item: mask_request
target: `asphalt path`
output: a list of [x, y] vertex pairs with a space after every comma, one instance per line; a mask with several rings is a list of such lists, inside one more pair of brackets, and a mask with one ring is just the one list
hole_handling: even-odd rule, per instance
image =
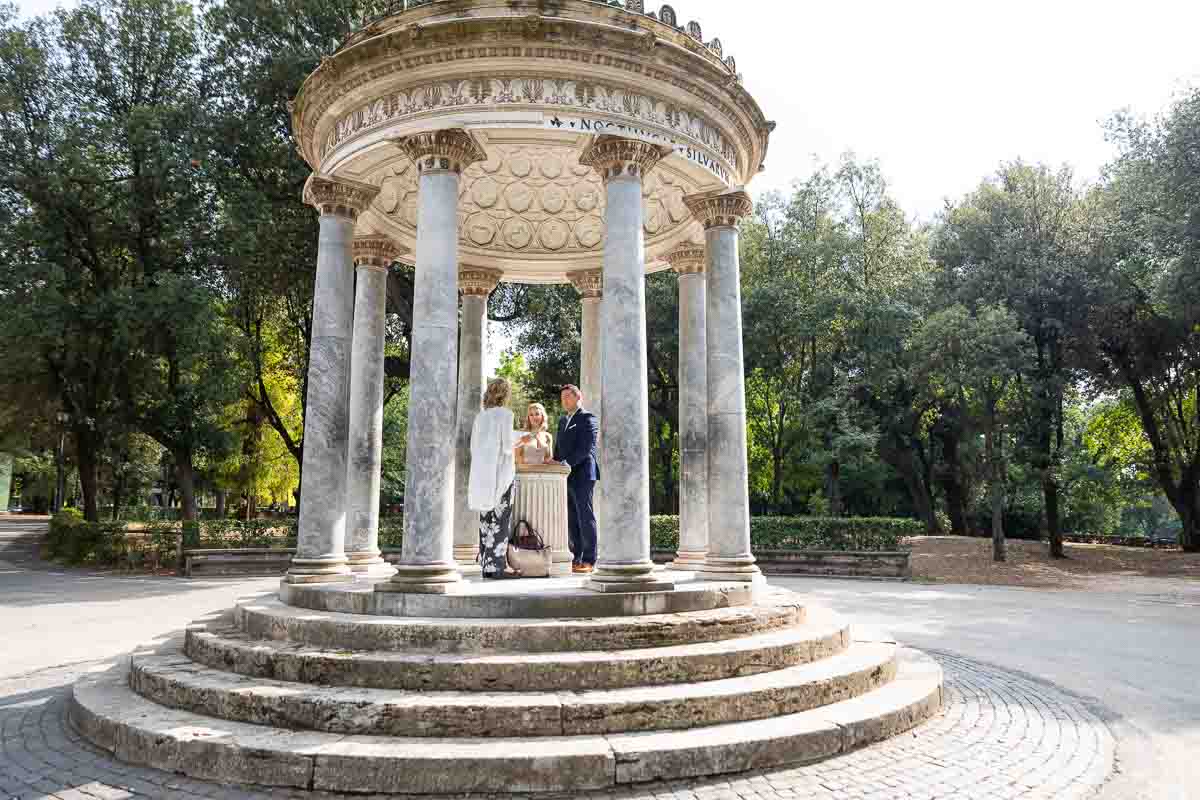
[[[1118, 740], [1118, 772], [1100, 793], [1101, 800], [1197, 800], [1200, 796], [1200, 581], [1130, 577], [1112, 578], [1087, 591], [809, 579], [771, 579], [773, 583], [800, 591], [858, 622], [890, 631], [906, 644], [925, 650], [966, 657], [1043, 681], [1082, 698], [1109, 723]], [[29, 675], [42, 670], [112, 658], [175, 631], [193, 619], [230, 606], [237, 597], [273, 590], [278, 579], [191, 580], [172, 577], [136, 576], [58, 568], [36, 560], [36, 539], [46, 529], [44, 520], [0, 515], [0, 679]]]

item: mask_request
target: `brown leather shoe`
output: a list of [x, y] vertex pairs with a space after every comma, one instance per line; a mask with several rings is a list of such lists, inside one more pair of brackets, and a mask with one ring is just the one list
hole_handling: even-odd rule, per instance
[[584, 565], [576, 563], [573, 563], [571, 569], [572, 573], [578, 574], [582, 572]]
[[594, 565], [587, 564], [583, 564], [579, 566], [578, 572], [582, 574], [588, 574], [593, 573], [595, 568]]

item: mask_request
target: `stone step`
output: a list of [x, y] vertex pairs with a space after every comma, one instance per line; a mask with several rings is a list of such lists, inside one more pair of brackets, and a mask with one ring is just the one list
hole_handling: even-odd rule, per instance
[[677, 584], [674, 591], [601, 593], [582, 588], [587, 578], [573, 577], [503, 581], [464, 581], [455, 593], [435, 594], [376, 592], [372, 582], [321, 584], [295, 584], [281, 583], [278, 594], [280, 601], [288, 605], [314, 610], [364, 615], [421, 618], [524, 619], [615, 617], [681, 613], [750, 605], [754, 602], [756, 587], [748, 583], [696, 581], [691, 573], [671, 573]]
[[134, 654], [129, 685], [138, 693], [159, 704], [224, 719], [298, 730], [318, 730], [345, 734], [441, 737], [472, 736], [480, 737], [553, 736], [689, 728], [789, 714], [848, 699], [884, 685], [895, 676], [895, 645], [891, 643], [856, 643], [842, 653], [820, 661], [744, 677], [661, 686], [561, 692], [425, 691], [319, 686], [243, 676], [193, 662], [172, 643], [155, 654]]
[[354, 736], [308, 731], [296, 732], [212, 718], [159, 706], [133, 692], [128, 685], [126, 665], [81, 680], [74, 687], [68, 713], [74, 725], [90, 740], [123, 760], [208, 780], [348, 792], [426, 793], [580, 791], [654, 779], [675, 779], [818, 761], [907, 730], [935, 714], [941, 706], [941, 669], [930, 658], [912, 651], [902, 651], [895, 680], [860, 697], [807, 711], [758, 721], [731, 723], [682, 731], [521, 739], [455, 738], [448, 739]]
[[468, 655], [333, 650], [286, 642], [251, 639], [232, 625], [231, 617], [193, 626], [187, 631], [185, 652], [192, 660], [214, 668], [251, 677], [323, 685], [386, 689], [492, 691], [607, 689], [715, 680], [747, 675], [813, 662], [839, 653], [849, 645], [849, 628], [843, 620], [822, 607], [809, 607], [804, 625], [730, 640], [612, 652], [598, 651], [514, 654]]
[[804, 605], [800, 598], [792, 592], [765, 590], [753, 605], [671, 614], [575, 619], [413, 619], [369, 616], [296, 608], [268, 598], [239, 602], [234, 611], [234, 624], [252, 638], [285, 641], [342, 651], [404, 651], [412, 653], [471, 653], [512, 652], [523, 653], [618, 650], [673, 646], [725, 640], [793, 627], [804, 622]]

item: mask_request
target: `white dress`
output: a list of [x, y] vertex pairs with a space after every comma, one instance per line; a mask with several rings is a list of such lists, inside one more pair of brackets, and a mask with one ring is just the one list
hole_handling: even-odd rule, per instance
[[468, 505], [472, 510], [486, 512], [494, 509], [513, 482], [515, 475], [515, 467], [513, 451], [513, 412], [506, 408], [498, 407], [484, 410], [478, 414], [474, 423], [471, 438], [471, 458], [468, 488]]

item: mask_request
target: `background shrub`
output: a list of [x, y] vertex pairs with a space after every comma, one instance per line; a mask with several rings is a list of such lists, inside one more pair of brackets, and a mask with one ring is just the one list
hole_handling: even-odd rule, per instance
[[[901, 540], [906, 537], [920, 535], [925, 531], [920, 521], [904, 518], [872, 517], [776, 517], [760, 516], [751, 518], [751, 550], [895, 551], [901, 549]], [[678, 516], [656, 516], [651, 518], [651, 548], [658, 550], [676, 550], [678, 546]]]

